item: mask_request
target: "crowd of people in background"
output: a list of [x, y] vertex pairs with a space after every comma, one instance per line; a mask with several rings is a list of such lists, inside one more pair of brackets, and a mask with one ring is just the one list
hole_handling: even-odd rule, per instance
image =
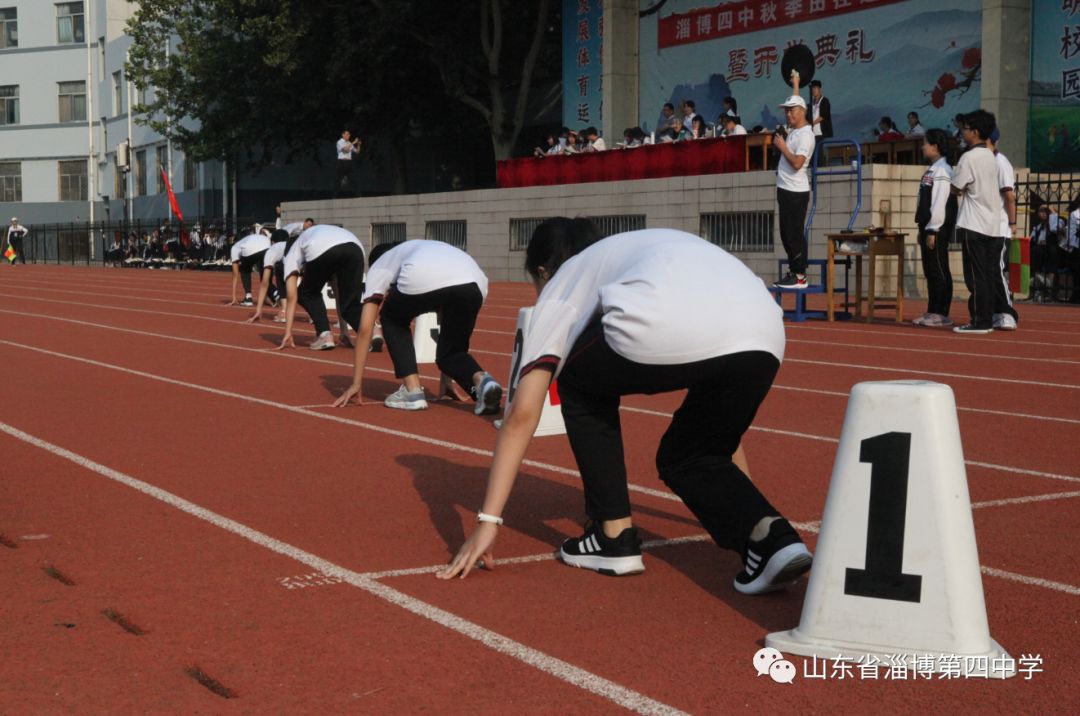
[[166, 226], [147, 232], [129, 232], [125, 238], [116, 233], [105, 251], [104, 258], [106, 265], [130, 267], [159, 268], [229, 268], [229, 250], [237, 239], [236, 233], [210, 226], [205, 229], [197, 224], [189, 230], [179, 231]]

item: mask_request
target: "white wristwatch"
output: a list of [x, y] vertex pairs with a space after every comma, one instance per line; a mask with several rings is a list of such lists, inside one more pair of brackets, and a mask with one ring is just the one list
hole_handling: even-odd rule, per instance
[[487, 523], [492, 523], [498, 525], [502, 525], [504, 521], [503, 518], [491, 515], [486, 514], [482, 512], [477, 512], [477, 522], [480, 523], [486, 522]]

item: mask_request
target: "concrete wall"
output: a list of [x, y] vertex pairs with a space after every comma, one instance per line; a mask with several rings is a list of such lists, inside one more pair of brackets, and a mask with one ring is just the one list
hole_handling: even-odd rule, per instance
[[[424, 238], [426, 220], [461, 219], [468, 221], [468, 250], [493, 281], [524, 281], [524, 253], [510, 250], [509, 221], [513, 218], [589, 215], [645, 214], [647, 227], [675, 228], [699, 235], [702, 212], [776, 211], [774, 172], [744, 173], [528, 188], [290, 203], [284, 205], [284, 215], [292, 221], [311, 216], [321, 223], [340, 224], [354, 233], [370, 248], [373, 223], [405, 222], [408, 238]], [[887, 225], [908, 233], [905, 263], [906, 297], [926, 296], [914, 223], [915, 205], [922, 166], [864, 166], [862, 209], [855, 222], [855, 229]], [[820, 177], [816, 213], [811, 233], [810, 259], [825, 259], [827, 252], [824, 235], [845, 230], [856, 202], [856, 184], [849, 176]], [[774, 219], [774, 250], [768, 253], [736, 252], [737, 256], [768, 282], [778, 277], [778, 259], [785, 257]], [[887, 259], [882, 266], [882, 296], [895, 289], [895, 263]], [[958, 252], [954, 254], [957, 297], [964, 295]], [[884, 200], [891, 206], [887, 217], [879, 211]]]

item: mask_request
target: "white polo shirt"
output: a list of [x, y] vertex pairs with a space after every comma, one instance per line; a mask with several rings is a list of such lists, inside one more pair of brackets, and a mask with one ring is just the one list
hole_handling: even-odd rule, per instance
[[279, 241], [271, 244], [263, 258], [263, 263], [264, 267], [271, 267], [279, 262], [283, 261], [288, 241]]
[[796, 171], [793, 165], [787, 160], [785, 156], [781, 155], [777, 169], [777, 187], [791, 192], [810, 192], [810, 184], [808, 172], [810, 160], [815, 148], [816, 143], [811, 125], [807, 124], [801, 128], [790, 131], [785, 141], [793, 154], [807, 158], [801, 169]]
[[[999, 193], [1009, 189], [1015, 191], [1015, 175], [1014, 168], [1006, 157], [1002, 153], [996, 152], [995, 157], [997, 168]], [[1012, 231], [1009, 225], [1008, 213], [1005, 207], [1003, 198], [1001, 214], [1001, 226], [999, 235], [1008, 238], [1012, 238]]]
[[539, 295], [522, 348], [521, 375], [541, 365], [559, 372], [565, 356], [590, 322], [600, 314], [606, 342], [617, 354], [635, 362], [652, 365], [684, 364], [745, 351], [766, 351], [782, 361], [785, 345], [782, 311], [759, 278], [737, 258], [695, 235], [669, 229], [649, 229], [614, 235], [600, 241], [564, 263]]
[[991, 237], [999, 236], [1001, 226], [1002, 198], [999, 190], [998, 165], [993, 153], [984, 146], [976, 146], [964, 153], [960, 158], [953, 172], [952, 186], [963, 192], [960, 199], [956, 226]]
[[352, 243], [363, 248], [357, 237], [345, 229], [331, 225], [315, 225], [303, 232], [295, 241], [284, 258], [284, 274], [286, 278], [294, 274], [299, 274], [306, 263], [314, 260], [333, 247], [345, 243]]
[[304, 222], [292, 222], [279, 227], [288, 233], [290, 237], [295, 237], [300, 235], [304, 230]]
[[362, 302], [381, 301], [393, 285], [401, 294], [418, 295], [445, 288], [472, 283], [476, 284], [485, 298], [488, 292], [488, 279], [472, 257], [466, 253], [444, 242], [429, 240], [409, 240], [383, 254], [368, 270]]
[[235, 242], [231, 248], [231, 261], [235, 263], [239, 262], [242, 257], [246, 257], [268, 249], [270, 246], [270, 241], [267, 236], [260, 234], [252, 234], [244, 237]]
[[337, 159], [342, 160], [351, 160], [355, 149], [351, 142], [341, 138], [336, 142]]

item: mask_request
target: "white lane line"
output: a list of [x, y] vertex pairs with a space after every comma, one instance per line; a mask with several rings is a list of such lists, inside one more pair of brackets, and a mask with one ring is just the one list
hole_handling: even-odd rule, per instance
[[980, 353], [897, 346], [890, 346], [878, 344], [850, 343], [839, 344], [833, 341], [823, 341], [787, 338], [787, 343], [792, 344], [822, 345], [834, 348], [840, 345], [844, 347], [924, 354], [933, 354], [1016, 361], [1029, 361], [1043, 364], [1048, 363], [1070, 365], [1080, 365], [1080, 360], [1061, 359], [1038, 356], [1024, 356], [1004, 355], [997, 353]]
[[1080, 595], [1080, 587], [1059, 582], [1027, 576], [1008, 571], [985, 566], [981, 566], [981, 570], [983, 574], [1024, 584], [1031, 586], [1035, 586], [1062, 592], [1076, 596]]
[[1073, 491], [1069, 492], [1063, 492], [990, 500], [972, 503], [972, 509], [1001, 506], [1006, 506], [1059, 500], [1080, 497], [1080, 491]]
[[[1080, 477], [1027, 469], [972, 460], [964, 460], [966, 465], [1011, 473], [1028, 475], [1070, 482], [1080, 482]], [[839, 443], [839, 439], [834, 437], [794, 431], [784, 430], [752, 425], [749, 430], [754, 431], [837, 444]], [[619, 407], [625, 411], [667, 418], [671, 418], [672, 414], [667, 412], [624, 406]]]
[[[493, 457], [493, 451], [464, 445], [427, 436], [342, 417], [334, 413], [326, 413], [292, 406], [243, 394], [170, 378], [86, 358], [1, 339], [0, 344], [35, 352], [186, 388], [215, 395], [244, 401], [285, 411], [364, 429], [433, 446], [488, 458]], [[523, 465], [558, 474], [581, 478], [577, 470], [525, 458]], [[668, 492], [653, 489], [631, 483], [628, 487], [630, 491], [648, 495], [671, 501], [679, 501], [676, 496]]]
[[476, 641], [498, 653], [519, 661], [592, 694], [609, 700], [627, 709], [644, 714], [678, 714], [682, 712], [668, 705], [649, 698], [633, 690], [521, 643], [329, 561], [318, 556], [193, 503], [165, 490], [100, 464], [83, 456], [28, 434], [0, 421], [0, 431], [111, 480], [126, 486], [207, 523], [238, 536], [277, 554], [287, 557], [329, 576], [337, 578], [414, 614]]
[[[879, 330], [872, 324], [863, 324], [863, 327], [857, 329], [816, 325], [796, 324], [785, 321], [785, 328], [795, 331], [814, 331], [848, 333], [856, 333], [865, 336], [869, 335], [873, 336], [905, 338], [918, 336], [920, 339], [946, 340], [955, 345], [957, 337], [949, 331], [934, 331], [918, 330], [913, 327], [900, 330], [896, 328], [883, 328]], [[962, 343], [992, 343], [999, 347], [1011, 343], [997, 338], [983, 338], [972, 336], [965, 336]], [[1042, 346], [1080, 348], [1080, 343], [1058, 343], [1030, 341], [1025, 334], [1024, 344], [1028, 346]], [[1076, 332], [1056, 332], [1065, 335], [1076, 337]]]
[[961, 374], [955, 373], [863, 364], [790, 358], [785, 356], [784, 363], [792, 363], [881, 372], [889, 372], [905, 374], [946, 377], [955, 379], [1023, 385], [1069, 389], [1080, 389], [1080, 384], [1052, 383], [1044, 381], [1027, 380]]

